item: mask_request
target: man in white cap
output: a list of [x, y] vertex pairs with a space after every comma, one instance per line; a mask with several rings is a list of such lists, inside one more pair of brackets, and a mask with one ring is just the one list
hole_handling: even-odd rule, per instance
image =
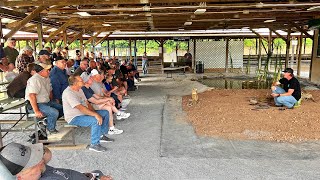
[[21, 54], [17, 57], [16, 64], [17, 70], [18, 68], [19, 72], [21, 72], [25, 71], [26, 68], [29, 63], [33, 63], [34, 61], [33, 53], [33, 49], [29, 46], [28, 45], [24, 47]]
[[47, 129], [50, 134], [59, 132], [55, 129], [57, 119], [63, 116], [63, 110], [62, 105], [52, 101], [52, 90], [51, 83], [49, 77], [50, 70], [52, 65], [41, 63], [38, 65], [36, 65], [34, 69], [37, 73], [35, 74], [28, 80], [25, 95], [25, 99], [30, 101], [31, 108], [29, 110], [33, 111], [38, 119], [39, 118], [47, 117]]
[[16, 43], [16, 39], [12, 38], [8, 38], [7, 41], [7, 45], [4, 49], [4, 51], [7, 57], [9, 65], [11, 63], [15, 64], [16, 59], [19, 54], [19, 52], [15, 49]]
[[105, 176], [102, 172], [97, 170], [90, 173], [82, 173], [74, 170], [61, 168], [57, 168], [46, 165], [51, 160], [52, 156], [51, 151], [40, 143], [26, 146], [18, 143], [10, 143], [0, 150], [0, 161], [4, 166], [12, 175], [16, 176], [16, 179], [8, 173], [1, 171], [0, 178], [2, 180], [12, 179], [25, 180], [38, 180], [59, 179], [82, 180], [100, 179], [101, 180], [112, 180], [112, 176]]

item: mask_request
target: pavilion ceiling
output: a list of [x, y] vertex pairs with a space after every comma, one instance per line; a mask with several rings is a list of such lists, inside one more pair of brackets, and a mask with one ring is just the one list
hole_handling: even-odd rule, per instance
[[[31, 32], [37, 32], [37, 23], [42, 22], [43, 28], [43, 34], [52, 35], [53, 31], [58, 29], [62, 26], [69, 32], [76, 34], [83, 31], [87, 34], [91, 35], [95, 32], [136, 31], [176, 31], [180, 29], [189, 30], [235, 29], [246, 27], [251, 28], [272, 28], [278, 30], [287, 30], [292, 27], [296, 29], [300, 28], [305, 29], [309, 20], [315, 18], [320, 17], [320, 1], [311, 1], [265, 0], [195, 0], [191, 1], [183, 0], [0, 0], [0, 16], [3, 18], [9, 18], [17, 21], [3, 22], [3, 26], [10, 29], [16, 28], [23, 19], [27, 16], [38, 10], [40, 14], [33, 17], [31, 21], [24, 25], [20, 30]], [[205, 9], [205, 12], [194, 13], [198, 9]], [[86, 12], [88, 16], [83, 16], [78, 13]], [[271, 19], [274, 22], [264, 22]]]

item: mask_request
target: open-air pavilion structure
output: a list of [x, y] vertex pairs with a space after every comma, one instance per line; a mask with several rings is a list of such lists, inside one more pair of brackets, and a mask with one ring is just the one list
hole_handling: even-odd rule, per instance
[[[21, 40], [31, 40], [36, 47], [35, 41], [43, 42], [38, 45], [41, 50], [44, 44], [62, 40], [66, 46], [79, 39], [82, 53], [85, 45], [90, 43], [93, 47], [105, 41], [109, 44], [110, 40], [124, 39], [129, 41], [130, 57], [133, 53], [131, 46], [134, 46], [135, 40], [143, 40], [152, 39], [158, 42], [159, 48], [163, 48], [164, 42], [169, 39], [179, 39], [193, 41], [197, 39], [224, 39], [226, 43], [225, 48], [225, 53], [229, 53], [229, 39], [257, 38], [257, 48], [260, 55], [262, 46], [267, 54], [272, 51], [272, 43], [274, 38], [281, 38], [286, 44], [285, 66], [288, 66], [291, 40], [294, 38], [301, 43], [297, 43], [298, 75], [300, 74], [299, 66], [301, 59], [301, 50], [303, 38], [310, 38], [314, 45], [311, 61], [310, 72], [311, 81], [318, 82], [320, 75], [318, 71], [317, 55], [318, 33], [316, 20], [320, 13], [319, 8], [320, 2], [314, 1], [268, 0], [246, 0], [242, 1], [236, 0], [202, 0], [193, 1], [179, 0], [175, 1], [151, 0], [99, 0], [91, 1], [73, 0], [69, 1], [39, 0], [30, 1], [22, 0], [17, 1], [3, 0], [0, 4], [1, 28], [6, 29], [6, 33], [1, 30], [2, 43], [11, 36]], [[196, 54], [197, 44], [192, 42], [193, 58], [193, 66], [197, 59]], [[224, 70], [228, 70], [229, 55], [225, 55]], [[163, 62], [163, 50], [159, 50], [159, 59]], [[268, 28], [264, 33], [259, 32], [259, 28]], [[267, 42], [267, 47], [261, 45], [263, 40]], [[27, 32], [19, 35], [18, 31]]]

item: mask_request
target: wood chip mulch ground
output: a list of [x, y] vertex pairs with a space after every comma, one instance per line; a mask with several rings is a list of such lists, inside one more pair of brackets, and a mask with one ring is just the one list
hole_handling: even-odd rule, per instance
[[[320, 139], [320, 91], [308, 91], [313, 97], [315, 101], [305, 99], [300, 107], [292, 109], [281, 110], [273, 105], [269, 90], [253, 90], [249, 89], [241, 90], [226, 90], [213, 90], [198, 94], [199, 98], [199, 102], [191, 106], [190, 102], [191, 96], [184, 96], [182, 101], [183, 109], [187, 114], [189, 120], [194, 127], [196, 133], [201, 136], [205, 136], [220, 137], [228, 139], [250, 139], [283, 142], [290, 142], [294, 143], [306, 141], [314, 141]], [[256, 99], [260, 103], [257, 105], [250, 105], [250, 99]]]

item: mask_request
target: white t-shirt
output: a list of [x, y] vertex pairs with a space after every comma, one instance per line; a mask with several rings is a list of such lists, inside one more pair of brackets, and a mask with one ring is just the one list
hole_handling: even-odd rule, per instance
[[36, 94], [37, 102], [38, 103], [46, 103], [50, 101], [50, 93], [52, 90], [50, 78], [47, 78], [43, 77], [37, 73], [36, 72], [29, 80], [28, 78], [25, 94], [25, 98], [26, 100], [30, 100], [29, 95], [29, 93], [33, 93]]
[[62, 95], [63, 105], [64, 115], [65, 119], [69, 124], [72, 120], [72, 119], [78, 116], [85, 115], [80, 110], [75, 107], [80, 104], [81, 104], [86, 107], [87, 107], [86, 100], [87, 102], [87, 100], [84, 93], [83, 92], [81, 88], [79, 91], [75, 91], [70, 88], [70, 86], [68, 86], [64, 91]]
[[97, 82], [93, 81], [92, 85], [90, 87], [94, 92], [94, 94], [96, 94], [100, 96], [104, 96], [103, 90], [104, 91], [106, 91], [106, 89], [103, 83], [101, 82]]

